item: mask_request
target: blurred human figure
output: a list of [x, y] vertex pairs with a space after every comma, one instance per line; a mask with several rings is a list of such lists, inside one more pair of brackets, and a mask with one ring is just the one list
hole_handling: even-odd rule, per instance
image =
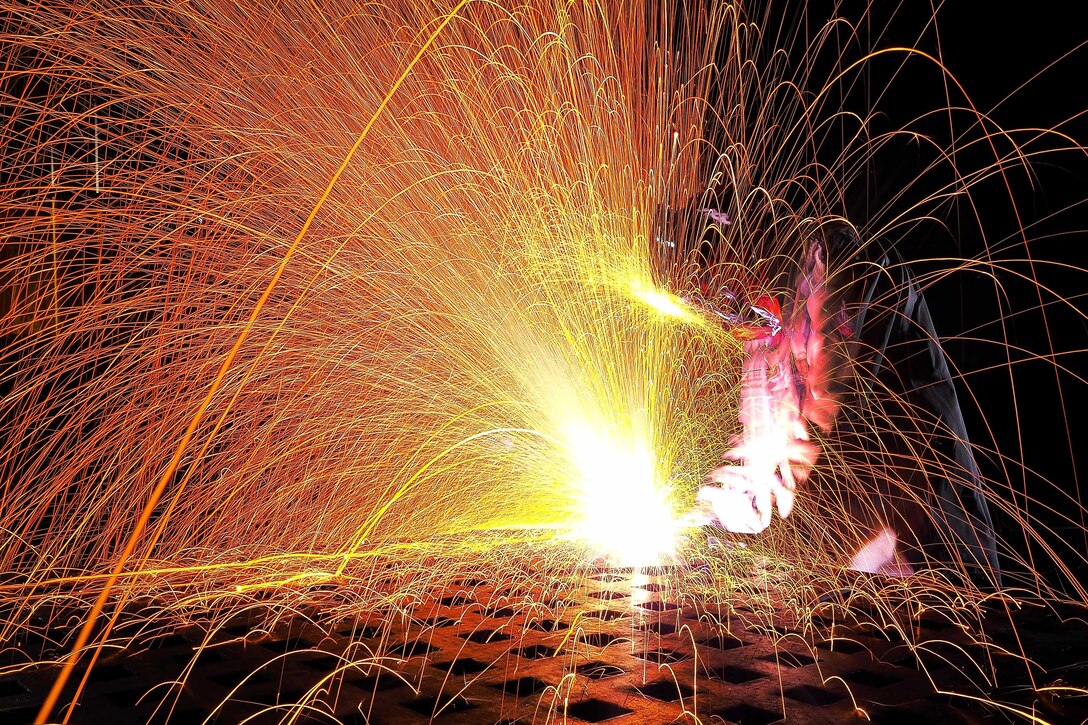
[[825, 224], [809, 242], [777, 330], [772, 324], [747, 342], [739, 416], [744, 434], [724, 458], [731, 462], [714, 470], [698, 496], [726, 529], [746, 533], [760, 532], [771, 523], [772, 502], [784, 519], [792, 510], [798, 486], [811, 474], [819, 451], [810, 439], [810, 432], [826, 440], [861, 495], [843, 496], [843, 508], [867, 529], [846, 563], [858, 571], [905, 576], [921, 565], [954, 565], [980, 586], [1001, 586], [992, 520], [951, 374], [927, 304], [909, 267], [889, 251], [871, 254], [848, 223]]

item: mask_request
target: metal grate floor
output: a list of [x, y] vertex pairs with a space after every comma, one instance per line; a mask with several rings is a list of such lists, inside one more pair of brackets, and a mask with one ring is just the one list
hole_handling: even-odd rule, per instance
[[[1081, 698], [1049, 698], [1028, 686], [1027, 676], [1002, 678], [1000, 691], [988, 686], [983, 662], [999, 671], [1014, 642], [1032, 644], [1037, 683], [1088, 684], [1088, 624], [1043, 613], [1016, 625], [988, 627], [986, 646], [938, 615], [916, 619], [907, 644], [902, 628], [878, 626], [864, 615], [838, 622], [815, 620], [800, 631], [789, 628], [780, 609], [739, 600], [724, 614], [685, 599], [682, 606], [671, 599], [663, 578], [616, 570], [576, 578], [576, 595], [547, 605], [515, 609], [503, 592], [482, 581], [464, 580], [426, 598], [412, 612], [343, 621], [331, 628], [300, 615], [265, 633], [240, 617], [212, 634], [195, 625], [145, 642], [143, 648], [105, 654], [94, 669], [71, 723], [421, 723], [609, 722], [622, 723], [725, 722], [742, 724], [856, 722], [925, 724], [992, 721], [994, 715], [1016, 719], [1014, 707], [1055, 723], [1088, 718]], [[31, 722], [56, 675], [56, 668], [37, 664], [0, 677], [0, 722]], [[1008, 655], [1010, 669], [1022, 660]]]

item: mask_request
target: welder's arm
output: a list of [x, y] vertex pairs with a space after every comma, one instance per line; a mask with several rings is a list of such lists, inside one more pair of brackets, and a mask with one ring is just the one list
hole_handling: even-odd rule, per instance
[[[869, 286], [871, 265], [843, 262], [844, 250], [856, 250], [861, 245], [853, 228], [843, 223], [827, 225], [821, 232], [823, 238], [814, 239], [807, 248], [801, 271], [795, 281], [797, 298], [788, 325], [792, 350], [802, 389], [800, 407], [802, 415], [810, 424], [825, 432], [832, 428], [840, 406], [856, 387], [853, 370], [860, 352], [861, 323], [873, 289]], [[840, 261], [829, 271], [827, 260], [830, 253]]]
[[704, 486], [699, 493], [699, 500], [725, 528], [738, 533], [758, 533], [770, 524], [772, 506], [777, 506], [780, 516], [785, 517], [792, 511], [797, 483], [804, 479], [815, 460], [815, 447], [809, 442], [806, 428], [800, 416], [796, 386], [789, 358], [790, 349], [783, 339], [763, 338], [747, 342], [739, 418], [743, 426], [741, 440], [723, 457], [730, 462], [713, 470], [709, 476], [710, 485]]
[[815, 242], [808, 249], [801, 274], [796, 283], [798, 299], [789, 326], [791, 347], [802, 391], [799, 407], [804, 418], [819, 429], [826, 431], [831, 428], [843, 395], [844, 375], [847, 365], [847, 338], [852, 335], [845, 320], [838, 319], [841, 302], [829, 288], [823, 245]]
[[[843, 298], [847, 287], [840, 278], [829, 282], [823, 241], [815, 240], [807, 249], [801, 273], [796, 282], [796, 296], [793, 315], [784, 321], [781, 335], [746, 342], [745, 382], [740, 401], [741, 442], [723, 456], [738, 463], [724, 465], [712, 471], [709, 477], [711, 484], [700, 491], [699, 499], [728, 530], [751, 533], [765, 529], [770, 522], [772, 504], [777, 504], [780, 516], [787, 517], [793, 506], [797, 484], [804, 481], [815, 462], [819, 451], [810, 440], [806, 422], [826, 431], [831, 428], [846, 386], [850, 354], [856, 338], [846, 318]], [[833, 233], [843, 233], [844, 227], [833, 227]]]

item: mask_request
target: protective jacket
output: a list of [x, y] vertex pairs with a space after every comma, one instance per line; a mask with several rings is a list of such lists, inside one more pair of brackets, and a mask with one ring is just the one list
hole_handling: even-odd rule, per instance
[[827, 226], [808, 252], [798, 281], [791, 326], [795, 333], [794, 350], [804, 391], [799, 391], [802, 415], [828, 432], [844, 467], [881, 500], [867, 505], [896, 530], [910, 564], [952, 561], [980, 585], [1000, 586], [1000, 575], [993, 523], [947, 358], [936, 332], [928, 304], [910, 267], [893, 251], [866, 252], [849, 225]]

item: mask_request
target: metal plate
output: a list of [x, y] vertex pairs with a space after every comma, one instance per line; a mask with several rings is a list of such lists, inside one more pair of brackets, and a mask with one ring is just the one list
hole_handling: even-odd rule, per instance
[[[688, 596], [672, 599], [668, 571], [650, 575], [613, 570], [570, 575], [570, 596], [534, 607], [512, 607], [507, 593], [479, 580], [460, 581], [391, 616], [378, 614], [333, 623], [298, 617], [264, 633], [251, 621], [237, 618], [213, 635], [194, 625], [100, 659], [70, 723], [215, 723], [295, 721], [313, 723], [460, 723], [566, 722], [671, 723], [696, 713], [701, 721], [751, 724], [848, 722], [911, 723], [982, 722], [1003, 709], [983, 703], [999, 699], [1006, 707], [1021, 707], [1062, 722], [1084, 711], [1078, 698], [1046, 698], [1032, 693], [1025, 675], [997, 678], [1001, 689], [987, 689], [978, 661], [1022, 666], [1022, 658], [999, 654], [1016, 641], [1054, 660], [1036, 669], [1037, 684], [1084, 680], [1088, 626], [1042, 611], [1002, 627], [999, 619], [983, 639], [932, 613], [905, 625], [865, 609], [839, 611], [836, 622], [817, 616], [801, 625], [775, 604], [773, 587], [759, 602], [738, 596], [724, 612]], [[34, 666], [0, 677], [0, 721], [30, 723], [56, 675], [56, 667]]]

